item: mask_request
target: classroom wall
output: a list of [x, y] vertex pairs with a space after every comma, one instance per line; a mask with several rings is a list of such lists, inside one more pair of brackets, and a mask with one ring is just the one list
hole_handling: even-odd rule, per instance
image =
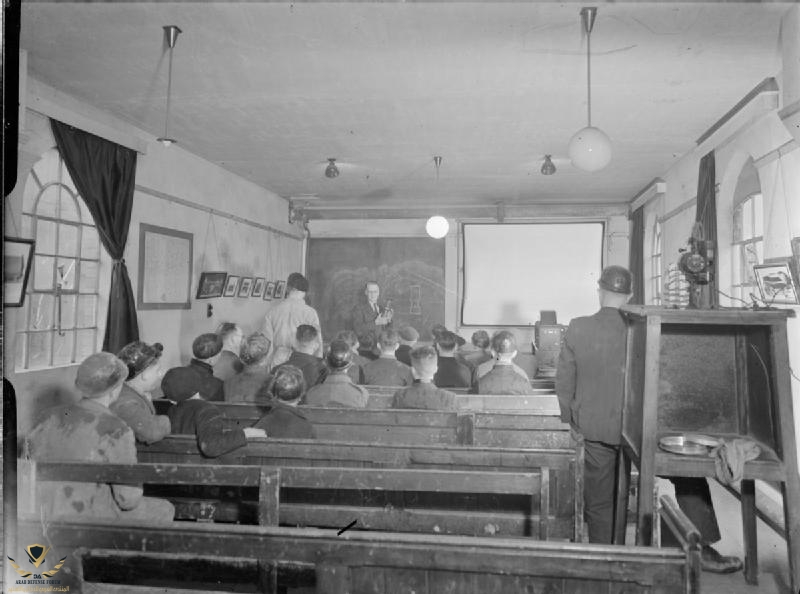
[[[29, 80], [27, 105], [46, 111], [57, 110], [59, 118], [94, 133], [99, 134], [106, 130], [131, 138], [145, 148], [146, 153], [138, 156], [135, 195], [125, 259], [135, 295], [138, 287], [139, 244], [139, 224], [147, 223], [191, 233], [193, 237], [191, 308], [170, 310], [137, 310], [141, 340], [164, 343], [163, 365], [170, 367], [187, 363], [193, 338], [203, 332], [213, 331], [220, 322], [229, 320], [241, 323], [247, 332], [260, 329], [262, 319], [273, 303], [254, 298], [194, 299], [200, 272], [221, 270], [248, 276], [268, 276], [271, 280], [283, 278], [301, 267], [303, 230], [288, 223], [288, 204], [282, 198], [184, 150], [178, 144], [166, 149], [151, 136], [61, 93], [49, 92], [45, 85]], [[4, 308], [3, 373], [15, 385], [20, 411], [20, 430], [30, 427], [32, 414], [48, 405], [74, 398], [73, 387], [76, 365], [40, 371], [16, 372], [14, 368], [15, 336], [18, 325], [23, 323], [20, 308]], [[21, 236], [22, 192], [30, 169], [43, 153], [55, 146], [47, 116], [28, 108], [24, 114], [19, 147], [18, 184], [4, 204], [5, 234]], [[104, 332], [111, 266], [110, 258], [102, 250], [100, 274], [99, 351]], [[207, 304], [213, 305], [213, 317], [207, 318]], [[253, 222], [256, 226], [232, 219], [226, 215]], [[48, 101], [39, 101], [40, 95], [48, 95]], [[208, 208], [217, 210], [218, 214], [207, 213]], [[279, 232], [270, 232], [262, 227], [271, 227]]]

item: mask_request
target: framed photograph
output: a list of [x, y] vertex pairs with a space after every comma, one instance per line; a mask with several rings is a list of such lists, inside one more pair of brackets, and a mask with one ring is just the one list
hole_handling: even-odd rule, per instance
[[3, 305], [7, 307], [19, 307], [23, 304], [31, 267], [35, 244], [34, 240], [17, 238], [5, 237], [3, 253], [3, 274], [4, 278]]
[[141, 223], [139, 238], [139, 258], [137, 307], [141, 310], [158, 309], [187, 309], [191, 307], [190, 298], [191, 294], [193, 235], [182, 231]]
[[226, 284], [227, 272], [202, 272], [197, 289], [196, 299], [203, 299], [221, 297], [223, 293]]
[[236, 295], [236, 293], [240, 277], [238, 276], [228, 275], [227, 278], [223, 294], [224, 297], [232, 297]]
[[283, 299], [285, 295], [285, 291], [286, 283], [284, 280], [281, 280], [276, 282], [275, 290], [273, 295], [274, 299]]
[[243, 277], [240, 283], [237, 296], [240, 297], [249, 297], [252, 289], [253, 281], [253, 277]]
[[792, 305], [800, 303], [798, 296], [797, 287], [794, 281], [788, 259], [787, 261], [756, 265], [753, 268], [762, 299], [767, 306], [774, 304], [788, 304]]
[[252, 297], [261, 298], [263, 294], [266, 282], [266, 279], [262, 277], [255, 278], [251, 295]]
[[274, 296], [275, 286], [276, 285], [275, 281], [270, 281], [266, 283], [263, 298], [265, 300], [272, 300], [273, 296]]

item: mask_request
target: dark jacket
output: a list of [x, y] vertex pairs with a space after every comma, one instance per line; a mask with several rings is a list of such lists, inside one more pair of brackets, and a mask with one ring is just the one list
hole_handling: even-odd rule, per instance
[[300, 369], [304, 376], [307, 389], [308, 389], [324, 381], [327, 376], [328, 371], [322, 359], [316, 356], [296, 351], [292, 351], [290, 358], [286, 361], [272, 370], [273, 376], [276, 369], [282, 365], [292, 365]]
[[452, 392], [438, 388], [433, 383], [426, 383], [415, 380], [412, 385], [397, 391], [393, 397], [391, 408], [414, 409], [445, 410], [457, 410], [456, 397]]
[[178, 401], [182, 399], [173, 397], [177, 393], [182, 393], [184, 386], [188, 384], [196, 388], [204, 400], [211, 401], [224, 401], [224, 395], [223, 381], [213, 376], [213, 368], [205, 362], [193, 358], [188, 366], [172, 368], [164, 376], [161, 386], [165, 398]]
[[534, 394], [533, 389], [530, 382], [518, 374], [511, 365], [496, 363], [492, 370], [478, 379], [477, 394], [505, 394], [528, 395]]
[[573, 318], [566, 332], [559, 356], [555, 387], [561, 411], [561, 420], [572, 424], [586, 439], [615, 445], [620, 443], [624, 380], [626, 355], [626, 323], [617, 308], [604, 307], [592, 316]]
[[374, 361], [369, 362], [364, 368], [364, 372], [365, 384], [370, 385], [393, 386], [406, 386], [413, 383], [413, 378], [410, 367], [402, 363], [393, 357], [390, 358], [382, 357]]
[[287, 438], [310, 439], [316, 438], [316, 433], [313, 426], [306, 418], [299, 408], [276, 401], [272, 401], [270, 411], [252, 426], [254, 427], [264, 429], [270, 438]]
[[241, 372], [244, 367], [243, 363], [235, 353], [224, 349], [220, 354], [219, 358], [213, 367], [214, 376], [218, 378], [224, 382], [231, 377], [232, 377]]
[[140, 394], [125, 383], [122, 388], [118, 399], [109, 406], [109, 410], [123, 420], [133, 431], [137, 441], [149, 444], [159, 441], [169, 434], [171, 430], [169, 418], [165, 415], [157, 415], [152, 401], [147, 397]]
[[[358, 337], [369, 334], [377, 342], [377, 336], [382, 328], [391, 327], [391, 322], [384, 326], [379, 326], [374, 323], [379, 314], [374, 311], [368, 302], [365, 300], [358, 303], [351, 311], [351, 327]], [[385, 307], [378, 302], [378, 309], [381, 314], [385, 312]]]
[[213, 404], [200, 399], [191, 399], [180, 402], [168, 412], [172, 427], [172, 434], [196, 435], [199, 448], [203, 455], [209, 457], [218, 457], [247, 444], [243, 430], [239, 428], [231, 429], [225, 429], [224, 416], [218, 408]]
[[453, 357], [444, 357], [440, 356], [438, 359], [438, 370], [434, 377], [434, 382], [437, 387], [446, 388], [454, 387], [461, 388], [469, 388], [472, 384], [472, 372], [469, 367], [459, 362]]
[[259, 391], [264, 389], [270, 377], [270, 373], [268, 368], [261, 365], [252, 365], [244, 368], [242, 372], [227, 379], [224, 383], [224, 397], [226, 402], [255, 402], [264, 399], [268, 397], [259, 398]]
[[399, 361], [407, 365], [411, 366], [410, 354], [412, 350], [412, 347], [408, 345], [400, 345], [395, 352], [395, 358]]
[[346, 373], [331, 373], [323, 383], [313, 387], [304, 397], [303, 404], [311, 406], [340, 406], [354, 408], [366, 408], [369, 399], [369, 395], [366, 389], [361, 386], [355, 385]]

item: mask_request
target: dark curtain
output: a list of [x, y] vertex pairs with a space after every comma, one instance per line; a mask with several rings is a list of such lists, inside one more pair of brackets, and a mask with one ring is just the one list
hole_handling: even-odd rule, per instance
[[633, 294], [629, 302], [632, 304], [644, 304], [645, 300], [645, 295], [644, 286], [645, 282], [644, 275], [644, 205], [634, 211], [630, 216], [632, 226], [630, 240], [629, 263], [629, 268], [633, 278]]
[[116, 353], [125, 345], [139, 338], [134, 296], [123, 256], [127, 239], [133, 201], [137, 155], [135, 151], [51, 119], [51, 126], [58, 148], [77, 189], [87, 205], [97, 227], [102, 244], [111, 256], [113, 261], [107, 320], [103, 346], [104, 351]]
[[717, 252], [717, 226], [715, 164], [715, 156], [713, 150], [700, 159], [697, 194], [696, 222], [702, 223], [705, 239], [713, 252], [708, 255], [712, 258], [712, 275], [708, 286], [708, 298], [710, 307], [716, 307], [718, 303], [717, 282], [718, 275]]

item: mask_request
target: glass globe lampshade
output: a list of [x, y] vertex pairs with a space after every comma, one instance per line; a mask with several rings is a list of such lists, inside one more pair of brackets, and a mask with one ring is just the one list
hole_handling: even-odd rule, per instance
[[569, 142], [568, 153], [573, 164], [580, 169], [591, 172], [600, 170], [607, 166], [611, 159], [611, 142], [608, 136], [600, 129], [592, 126], [588, 126], [575, 133]]
[[429, 218], [426, 223], [426, 231], [430, 237], [437, 239], [445, 237], [449, 230], [449, 223], [444, 217], [436, 215]]

